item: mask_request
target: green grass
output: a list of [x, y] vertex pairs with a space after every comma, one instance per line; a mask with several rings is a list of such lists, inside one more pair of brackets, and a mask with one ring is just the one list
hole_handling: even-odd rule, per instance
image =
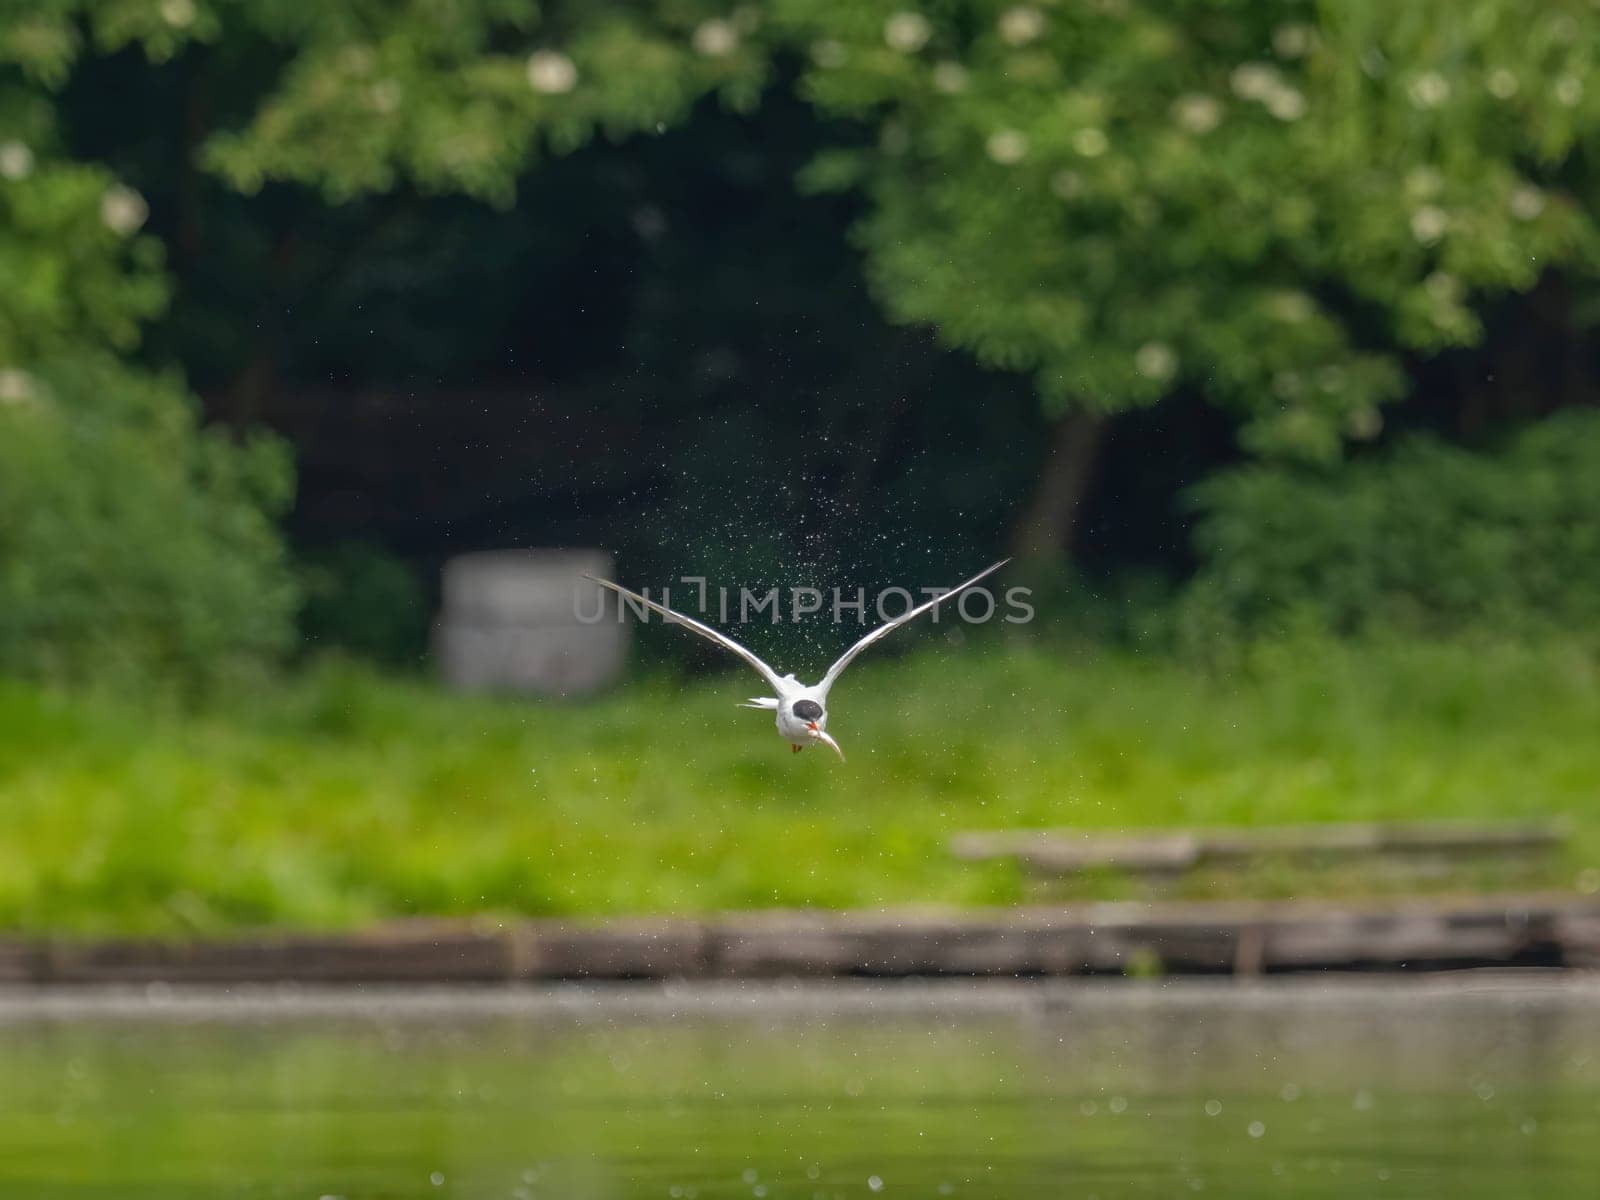
[[[195, 715], [159, 705], [76, 697], [0, 682], [0, 928], [77, 932], [206, 932], [252, 925], [344, 926], [407, 914], [685, 912], [756, 906], [1016, 902], [1028, 893], [1013, 868], [956, 864], [944, 847], [956, 830], [1056, 825], [1097, 828], [1344, 820], [1569, 816], [1578, 832], [1572, 850], [1542, 883], [1593, 885], [1600, 856], [1600, 661], [1572, 646], [1299, 642], [1256, 649], [1234, 670], [1209, 672], [1162, 657], [991, 643], [855, 665], [832, 699], [831, 725], [850, 761], [813, 751], [791, 756], [765, 714], [733, 708], [751, 682], [732, 673], [687, 683], [656, 677], [578, 705], [466, 700], [336, 663]], [[1350, 886], [1350, 882], [1266, 873], [1193, 886], [1245, 894]], [[1088, 891], [1126, 895], [1128, 885], [1105, 879]]]

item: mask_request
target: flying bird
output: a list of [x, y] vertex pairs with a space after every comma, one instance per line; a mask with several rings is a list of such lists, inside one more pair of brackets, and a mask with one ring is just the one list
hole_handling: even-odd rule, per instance
[[763, 677], [775, 695], [751, 698], [743, 707], [774, 711], [777, 731], [791, 746], [795, 753], [818, 743], [828, 746], [843, 760], [842, 748], [826, 731], [828, 719], [827, 701], [830, 690], [842, 672], [858, 654], [899, 627], [973, 586], [1011, 560], [1004, 558], [954, 588], [882, 624], [857, 641], [830, 666], [819, 683], [809, 687], [791, 674], [779, 675], [769, 664], [735, 640], [703, 623], [608, 580], [586, 575], [590, 580], [662, 616], [669, 622], [679, 624], [740, 657]]

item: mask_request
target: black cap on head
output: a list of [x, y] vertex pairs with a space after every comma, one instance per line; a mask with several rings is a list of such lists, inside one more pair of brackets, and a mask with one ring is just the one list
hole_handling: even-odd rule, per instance
[[803, 699], [794, 703], [793, 710], [795, 716], [804, 721], [815, 721], [821, 718], [824, 710], [821, 705], [810, 699]]

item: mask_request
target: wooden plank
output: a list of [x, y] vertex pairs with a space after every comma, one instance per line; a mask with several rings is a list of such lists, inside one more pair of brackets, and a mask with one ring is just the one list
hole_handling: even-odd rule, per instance
[[1371, 900], [1362, 902], [1118, 903], [979, 910], [897, 909], [850, 912], [772, 912], [729, 914], [706, 920], [661, 918], [601, 922], [527, 921], [506, 927], [419, 921], [355, 935], [290, 935], [215, 942], [11, 942], [0, 944], [0, 981], [53, 983], [238, 982], [288, 980], [311, 982], [495, 982], [556, 979], [767, 978], [780, 976], [1047, 975], [1141, 971], [1239, 973], [1346, 968], [1419, 968], [1527, 962], [1600, 966], [1600, 900], [1559, 895]]
[[882, 913], [774, 913], [728, 918], [709, 927], [712, 960], [718, 975], [758, 977], [836, 975], [901, 976], [919, 974], [1060, 974], [1082, 969], [1093, 956], [1092, 936], [1081, 920], [1050, 914], [968, 914], [889, 911]]
[[697, 921], [666, 919], [576, 923], [549, 921], [523, 923], [513, 933], [514, 954], [513, 979], [639, 978], [695, 977], [707, 974], [706, 932]]
[[1340, 917], [1333, 914], [1315, 921], [1284, 922], [1266, 927], [1263, 961], [1266, 968], [1279, 970], [1342, 967], [1418, 967], [1462, 963], [1502, 963], [1514, 961], [1533, 950], [1539, 939], [1507, 923], [1501, 915], [1456, 922], [1438, 913], [1399, 912], [1391, 914]]
[[772, 914], [711, 925], [713, 967], [723, 975], [760, 977], [839, 974], [896, 975], [925, 973], [1000, 974], [1115, 972], [1146, 964], [1177, 973], [1455, 965], [1475, 962], [1501, 964], [1540, 954], [1559, 959], [1562, 943], [1559, 902], [1488, 901], [1416, 904], [1370, 909], [1295, 904], [1231, 906], [1227, 905], [1097, 906], [991, 914], [927, 916], [888, 915]]
[[1568, 966], [1592, 969], [1600, 968], [1600, 905], [1584, 910], [1557, 912], [1554, 916], [1555, 938], [1561, 948], [1563, 961]]
[[952, 841], [951, 850], [958, 859], [975, 861], [999, 857], [1016, 857], [1060, 866], [1064, 869], [1119, 868], [1128, 870], [1188, 868], [1197, 860], [1200, 846], [1193, 834], [1174, 834], [1122, 837], [1061, 830], [1031, 832], [959, 834]]
[[713, 957], [720, 974], [759, 977], [845, 974], [889, 976], [934, 973], [988, 975], [1053, 974], [1119, 972], [1137, 963], [1156, 962], [1187, 970], [1224, 971], [1230, 968], [1236, 952], [1237, 930], [1227, 922], [1104, 920], [1091, 911], [1064, 909], [958, 914], [766, 914], [756, 919], [732, 919], [712, 926]]
[[1555, 821], [1478, 823], [1466, 822], [1353, 823], [1216, 831], [1198, 834], [1202, 856], [1207, 859], [1244, 858], [1268, 855], [1312, 856], [1407, 852], [1472, 855], [1524, 850], [1551, 850], [1559, 847], [1569, 834], [1566, 824]]
[[40, 974], [43, 955], [41, 948], [37, 944], [17, 939], [0, 941], [0, 984], [25, 983], [34, 981]]
[[482, 982], [509, 978], [510, 952], [507, 936], [493, 932], [475, 932], [460, 925], [392, 927], [359, 934], [279, 937], [221, 941], [161, 942], [150, 941], [50, 942], [43, 949], [38, 977], [41, 982], [94, 984], [149, 981], [224, 983], [257, 981], [348, 982]]
[[1403, 860], [1418, 864], [1545, 854], [1558, 849], [1570, 832], [1564, 823], [1552, 821], [1492, 823], [1346, 823], [1268, 828], [1197, 830], [1134, 835], [1105, 835], [1066, 829], [961, 834], [952, 839], [951, 850], [956, 858], [970, 862], [1009, 857], [1035, 873], [1065, 875], [1101, 870], [1153, 875], [1173, 875], [1209, 863], [1231, 865], [1272, 858], [1299, 860], [1364, 858]]

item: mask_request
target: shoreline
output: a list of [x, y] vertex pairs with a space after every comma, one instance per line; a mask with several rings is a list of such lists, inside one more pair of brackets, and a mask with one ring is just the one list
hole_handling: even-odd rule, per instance
[[0, 987], [0, 1026], [38, 1021], [95, 1019], [168, 1022], [336, 1020], [492, 1020], [512, 1018], [614, 1022], [706, 1018], [779, 1022], [817, 1017], [1026, 1016], [1165, 1014], [1222, 1008], [1267, 1013], [1341, 1011], [1368, 1006], [1387, 1012], [1400, 1005], [1475, 1007], [1494, 1012], [1534, 1007], [1591, 1009], [1600, 1003], [1600, 971], [1507, 970], [1436, 973], [1423, 976], [1338, 974], [1239, 980], [966, 979], [726, 981], [570, 982], [495, 985], [128, 985]]
[[1446, 896], [1343, 902], [1126, 902], [990, 909], [790, 910], [596, 921], [540, 920], [415, 920], [349, 933], [266, 932], [245, 937], [185, 940], [0, 938], [0, 985], [23, 987], [166, 984], [504, 984], [576, 981], [837, 979], [929, 977], [1091, 977], [1121, 979], [1190, 975], [1251, 977], [1306, 972], [1434, 972], [1473, 968], [1600, 968], [1600, 901], [1591, 896], [1552, 895]]

